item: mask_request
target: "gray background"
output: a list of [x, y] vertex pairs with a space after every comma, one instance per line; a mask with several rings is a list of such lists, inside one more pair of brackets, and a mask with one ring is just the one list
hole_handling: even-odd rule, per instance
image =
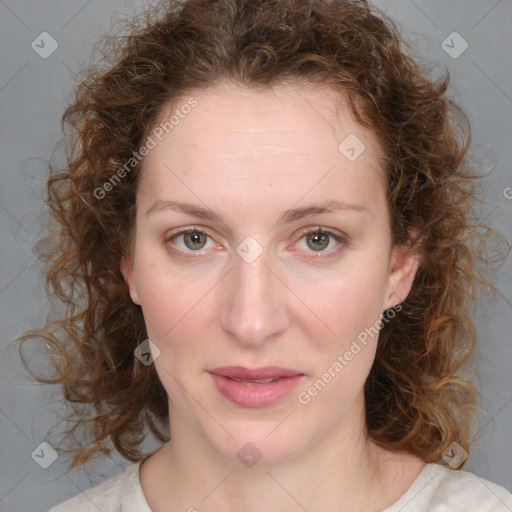
[[[127, 12], [136, 12], [143, 3], [126, 1], [0, 0], [1, 67], [0, 72], [1, 139], [0, 154], [1, 167], [0, 208], [1, 251], [0, 298], [1, 317], [0, 344], [1, 359], [0, 430], [0, 511], [41, 511], [120, 471], [128, 463], [119, 457], [96, 463], [89, 475], [74, 471], [67, 474], [60, 458], [47, 469], [40, 468], [30, 455], [40, 443], [50, 439], [46, 432], [55, 422], [59, 406], [51, 402], [56, 389], [35, 384], [23, 374], [12, 340], [25, 329], [41, 325], [48, 309], [40, 266], [35, 262], [34, 245], [43, 226], [41, 193], [46, 171], [45, 163], [60, 138], [60, 116], [69, 97], [75, 72], [88, 62], [93, 43], [98, 36], [108, 31], [112, 21]], [[508, 240], [512, 240], [512, 184], [511, 161], [512, 105], [511, 52], [512, 2], [508, 0], [381, 0], [375, 3], [397, 20], [407, 38], [429, 63], [439, 62], [449, 69], [452, 78], [451, 93], [467, 111], [473, 124], [474, 151], [482, 160], [482, 165], [492, 169], [485, 181], [488, 204], [482, 208], [481, 217], [503, 232]], [[476, 313], [480, 330], [479, 371], [482, 394], [480, 405], [489, 412], [476, 429], [482, 429], [482, 436], [464, 469], [512, 489], [512, 344], [510, 340], [512, 307], [512, 275], [510, 258], [496, 273], [498, 291], [497, 302]], [[468, 42], [468, 49], [456, 59], [447, 54], [440, 44], [455, 30]], [[58, 49], [46, 59], [41, 58], [30, 45], [43, 32], [48, 32], [58, 43]], [[461, 50], [461, 40], [448, 40], [452, 53]], [[34, 351], [30, 357], [41, 357]]]

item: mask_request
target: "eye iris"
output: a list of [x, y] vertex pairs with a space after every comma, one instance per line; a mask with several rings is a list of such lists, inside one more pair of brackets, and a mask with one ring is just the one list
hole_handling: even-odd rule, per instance
[[206, 237], [201, 233], [194, 231], [184, 233], [184, 242], [187, 247], [192, 250], [196, 250], [201, 249], [205, 246], [206, 242]]
[[325, 233], [318, 232], [307, 235], [306, 239], [309, 248], [316, 251], [320, 251], [324, 249], [328, 246], [329, 242], [329, 235]]

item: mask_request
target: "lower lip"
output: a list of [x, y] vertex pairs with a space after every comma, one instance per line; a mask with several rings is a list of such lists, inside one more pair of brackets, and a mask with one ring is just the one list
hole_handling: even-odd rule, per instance
[[221, 394], [229, 400], [239, 405], [247, 407], [263, 407], [268, 406], [278, 401], [296, 388], [304, 376], [300, 375], [289, 377], [281, 378], [273, 382], [262, 384], [247, 385], [219, 375], [211, 374], [211, 375]]

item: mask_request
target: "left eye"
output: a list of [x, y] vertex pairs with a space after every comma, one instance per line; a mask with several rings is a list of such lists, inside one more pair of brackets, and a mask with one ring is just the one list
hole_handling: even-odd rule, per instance
[[301, 242], [304, 240], [307, 248], [315, 252], [327, 252], [326, 249], [332, 249], [332, 246], [337, 246], [342, 241], [341, 237], [331, 232], [322, 230], [320, 229], [316, 229], [305, 234], [300, 240]]

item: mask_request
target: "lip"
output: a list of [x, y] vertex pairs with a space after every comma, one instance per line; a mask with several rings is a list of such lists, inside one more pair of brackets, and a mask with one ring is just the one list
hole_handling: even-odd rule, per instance
[[[303, 373], [298, 371], [279, 367], [264, 367], [251, 370], [240, 366], [217, 367], [209, 372], [220, 393], [227, 399], [236, 404], [247, 407], [265, 407], [273, 404], [277, 402], [296, 388], [304, 377]], [[269, 378], [277, 379], [273, 382], [261, 384], [256, 383], [252, 384], [238, 382], [232, 379], [239, 379], [247, 381], [270, 379]]]
[[251, 380], [273, 378], [293, 377], [299, 375], [303, 375], [303, 373], [299, 371], [275, 366], [262, 367], [251, 370], [240, 366], [226, 366], [216, 368], [210, 371], [210, 373], [230, 378], [236, 378], [246, 380]]

